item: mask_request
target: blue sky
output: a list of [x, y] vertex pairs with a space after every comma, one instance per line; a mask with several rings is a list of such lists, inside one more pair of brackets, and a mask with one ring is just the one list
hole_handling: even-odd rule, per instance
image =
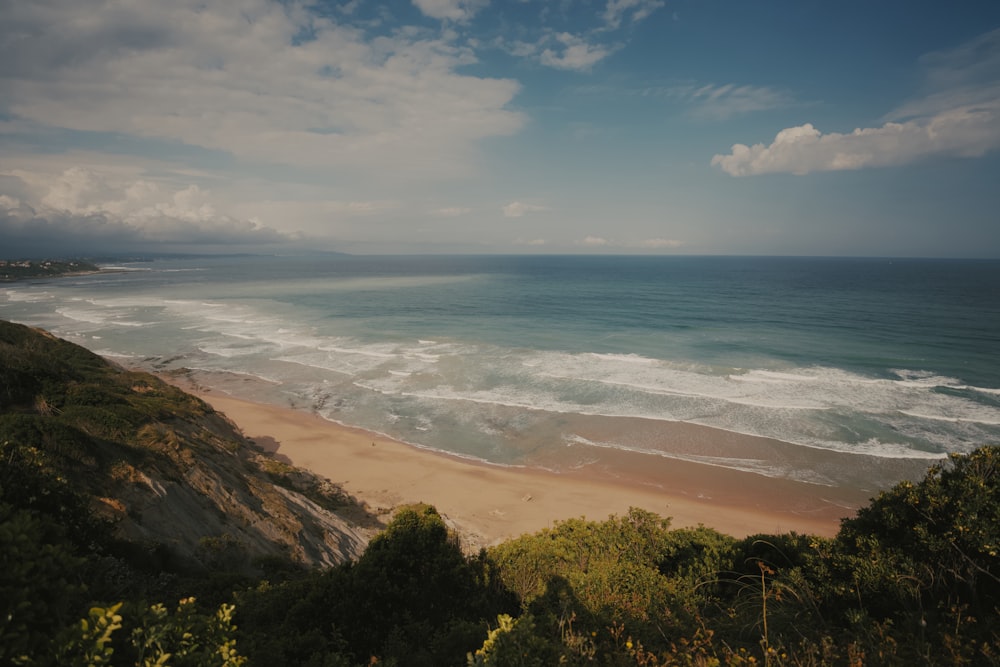
[[276, 252], [307, 248], [362, 253], [600, 253], [842, 255], [1000, 257], [1000, 2], [629, 0], [562, 1], [416, 0], [409, 2], [273, 2], [269, 0], [0, 0], [0, 255], [159, 251]]

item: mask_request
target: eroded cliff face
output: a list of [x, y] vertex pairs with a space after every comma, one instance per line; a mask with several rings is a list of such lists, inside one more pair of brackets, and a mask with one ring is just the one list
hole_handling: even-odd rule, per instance
[[329, 481], [290, 466], [254, 445], [232, 423], [201, 400], [152, 376], [119, 368], [77, 346], [23, 326], [0, 321], [0, 444], [13, 456], [36, 462], [55, 478], [62, 479], [89, 502], [95, 514], [107, 520], [118, 538], [152, 549], [163, 549], [186, 566], [250, 571], [268, 557], [286, 558], [307, 567], [324, 567], [357, 558], [381, 524]]
[[98, 500], [105, 516], [113, 520], [120, 537], [132, 541], [161, 543], [177, 555], [203, 565], [248, 566], [261, 557], [287, 557], [305, 566], [331, 566], [360, 556], [378, 524], [366, 517], [350, 499], [339, 495], [332, 486], [304, 471], [296, 470], [258, 450], [218, 413], [207, 413], [196, 421], [162, 426], [147, 445], [162, 454], [142, 464], [121, 464], [112, 472], [115, 492], [111, 499]]

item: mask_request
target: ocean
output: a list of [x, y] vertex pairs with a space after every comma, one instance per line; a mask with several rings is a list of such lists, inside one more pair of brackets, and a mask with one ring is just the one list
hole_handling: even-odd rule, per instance
[[[590, 465], [608, 448], [654, 457], [684, 459], [821, 485], [879, 489], [950, 454], [1000, 442], [1000, 261], [907, 259], [561, 256], [317, 256], [296, 257], [203, 257], [131, 263], [90, 275], [0, 285], [0, 318], [41, 327], [125, 365], [160, 372], [183, 372], [200, 385], [248, 399], [290, 406], [424, 447], [499, 465], [567, 470]], [[709, 427], [722, 437], [678, 437], [679, 423]]]

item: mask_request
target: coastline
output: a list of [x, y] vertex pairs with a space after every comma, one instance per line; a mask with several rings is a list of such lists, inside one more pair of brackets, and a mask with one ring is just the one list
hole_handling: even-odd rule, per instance
[[[672, 528], [692, 527], [702, 524], [738, 538], [750, 535], [792, 532], [829, 536], [836, 534], [842, 518], [850, 516], [875, 494], [856, 489], [828, 487], [678, 459], [655, 457], [624, 451], [604, 451], [598, 464], [556, 472], [540, 468], [496, 466], [410, 445], [361, 429], [340, 425], [312, 413], [281, 406], [253, 402], [172, 377], [163, 378], [200, 397], [235, 423], [248, 438], [282, 459], [328, 478], [375, 513], [387, 513], [400, 505], [423, 502], [434, 505], [460, 535], [466, 548], [474, 550], [552, 526], [555, 521], [581, 517], [600, 521], [638, 507], [670, 518]], [[692, 425], [678, 424], [680, 431]]]
[[40, 273], [36, 274], [12, 276], [8, 275], [0, 275], [0, 284], [8, 285], [26, 281], [36, 280], [57, 279], [88, 276], [95, 275], [121, 273], [127, 272], [127, 269], [113, 267], [111, 268], [102, 268], [56, 273]]

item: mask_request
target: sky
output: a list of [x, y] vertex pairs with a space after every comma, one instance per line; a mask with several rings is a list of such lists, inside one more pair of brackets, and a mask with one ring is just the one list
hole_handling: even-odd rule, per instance
[[354, 253], [679, 254], [1000, 257], [1000, 2], [897, 0], [414, 0], [405, 2], [224, 0], [0, 0], [0, 256], [91, 256], [103, 253], [340, 251]]

